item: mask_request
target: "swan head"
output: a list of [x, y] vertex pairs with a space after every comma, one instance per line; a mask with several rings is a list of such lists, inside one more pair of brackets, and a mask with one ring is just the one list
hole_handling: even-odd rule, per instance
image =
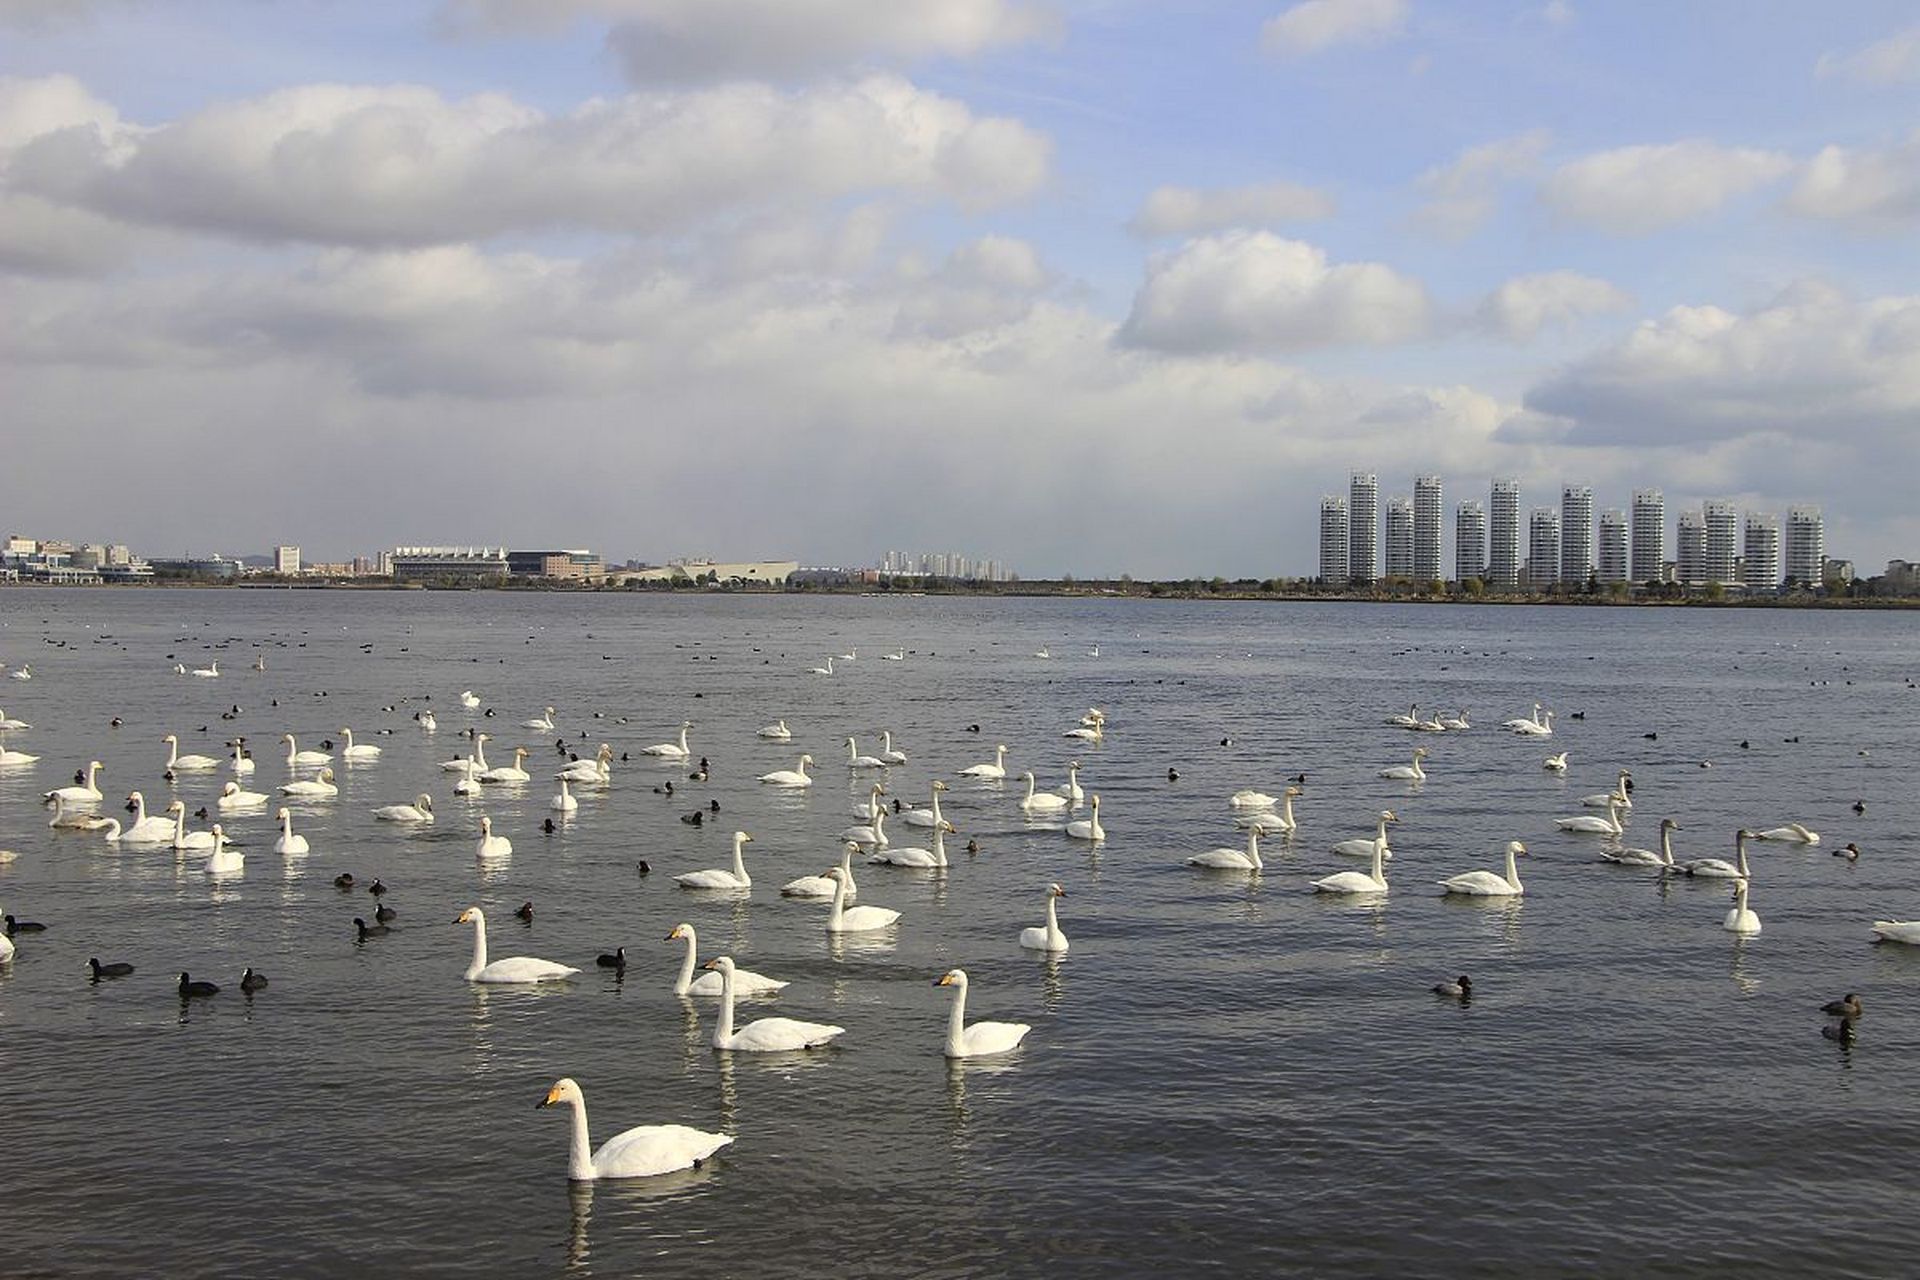
[[164, 743], [173, 744], [177, 745], [178, 740], [175, 734], [169, 733], [160, 740]]
[[432, 797], [426, 793], [422, 793], [416, 797], [415, 803], [415, 807], [425, 812], [431, 812], [433, 808]]
[[[847, 878], [845, 873], [839, 865], [829, 868], [822, 873], [824, 877], [841, 883]], [[849, 843], [849, 850], [857, 850], [858, 846]]]
[[185, 803], [176, 799], [167, 805], [165, 812], [170, 813], [185, 813]]
[[525, 759], [530, 753], [529, 749], [522, 747], [516, 747], [514, 752], [516, 763]]
[[[932, 784], [932, 790], [937, 791], [945, 791], [949, 789], [947, 784], [944, 781], [936, 780]], [[1031, 777], [1030, 773], [1026, 776]]]
[[1066, 891], [1058, 882], [1048, 885], [1048, 896], [1052, 898], [1063, 898], [1067, 896]]
[[1090, 804], [1092, 808], [1097, 811], [1100, 806], [1100, 797], [1097, 792], [1090, 796]]
[[318, 780], [324, 783], [332, 783], [335, 777], [334, 770], [330, 767], [326, 767], [321, 769], [318, 775]]
[[474, 906], [465, 909], [452, 923], [458, 924], [484, 924], [484, 913], [481, 908]]
[[1516, 840], [1509, 842], [1506, 846], [1506, 852], [1513, 855], [1527, 855], [1529, 852], [1523, 842]]
[[1390, 810], [1384, 810], [1380, 812], [1379, 817], [1382, 822], [1392, 823], [1396, 823], [1400, 821], [1395, 813]]
[[695, 937], [693, 926], [686, 923], [680, 923], [666, 936], [665, 940], [672, 941]]
[[736, 830], [733, 834], [733, 840], [736, 846], [753, 841], [754, 838], [747, 832], [740, 830]]
[[1414, 752], [1415, 758], [1423, 758], [1429, 756], [1429, 749], [1422, 747], [1416, 747]]
[[809, 754], [803, 754], [799, 761], [800, 766], [803, 768], [814, 763], [813, 757]]
[[1660, 824], [1660, 828], [1664, 831], [1679, 830], [1681, 825], [1671, 818], [1663, 818]]
[[490, 817], [483, 815], [480, 822], [481, 830], [483, 836], [487, 836], [491, 834], [492, 825]]
[[284, 823], [290, 821], [291, 814], [289, 809], [284, 806], [278, 809], [276, 817], [277, 820]]
[[237, 783], [230, 781], [223, 785], [222, 792], [222, 797], [232, 795], [238, 792], [239, 788]]
[[1303, 789], [1296, 785], [1290, 785], [1285, 790], [1283, 794], [1287, 797], [1297, 797], [1304, 794]]
[[536, 1109], [540, 1109], [562, 1103], [578, 1103], [584, 1101], [583, 1094], [577, 1083], [570, 1077], [561, 1079], [554, 1083]]
[[846, 841], [843, 846], [845, 852], [849, 855], [857, 855], [860, 851], [860, 847], [858, 843], [850, 841]]
[[736, 967], [730, 956], [721, 955], [711, 959], [702, 966], [703, 969], [718, 971], [724, 975], [732, 973]]
[[482, 732], [474, 734], [474, 741], [481, 742], [491, 740], [491, 735], [487, 733]]
[[956, 987], [964, 989], [967, 985], [968, 979], [964, 970], [956, 968], [950, 970], [934, 981], [933, 985], [940, 987]]

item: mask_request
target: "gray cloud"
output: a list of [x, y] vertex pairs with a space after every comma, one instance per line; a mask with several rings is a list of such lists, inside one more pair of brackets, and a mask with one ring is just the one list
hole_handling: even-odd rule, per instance
[[1785, 204], [1789, 210], [1806, 216], [1850, 220], [1896, 228], [1911, 225], [1920, 218], [1920, 130], [1885, 148], [1850, 148], [1828, 145], [1803, 165]]
[[1476, 322], [1487, 331], [1516, 342], [1532, 341], [1544, 328], [1568, 326], [1585, 317], [1622, 311], [1631, 304], [1630, 296], [1609, 282], [1565, 269], [1522, 276], [1508, 280], [1481, 302], [1476, 313]]

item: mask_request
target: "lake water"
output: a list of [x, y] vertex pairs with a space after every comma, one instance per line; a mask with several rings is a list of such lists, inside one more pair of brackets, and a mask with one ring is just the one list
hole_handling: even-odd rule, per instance
[[[33, 663], [33, 681], [0, 680], [0, 707], [38, 726], [8, 744], [44, 758], [0, 776], [0, 903], [47, 925], [0, 973], [0, 1183], [6, 1275], [792, 1275], [1441, 1274], [1904, 1275], [1920, 1247], [1920, 1200], [1904, 1168], [1920, 1141], [1920, 949], [1870, 945], [1870, 920], [1919, 916], [1920, 614], [1789, 611], [1418, 607], [1031, 600], [23, 589], [0, 592], [0, 661]], [[310, 856], [275, 856], [270, 812], [226, 822], [248, 855], [244, 877], [212, 883], [192, 856], [49, 831], [37, 796], [98, 757], [109, 815], [132, 788], [164, 805], [164, 732], [207, 755], [248, 734], [266, 792], [287, 779], [279, 734], [312, 747], [347, 724], [384, 756], [340, 770], [340, 798], [295, 807]], [[843, 768], [845, 735], [873, 751], [883, 727], [912, 758], [890, 783], [911, 804], [948, 778], [949, 872], [862, 868], [860, 900], [905, 913], [890, 933], [829, 942], [822, 907], [779, 898], [781, 882], [828, 867], [864, 785]], [[1637, 780], [1629, 842], [1647, 846], [1671, 815], [1681, 858], [1731, 854], [1734, 828], [1799, 820], [1824, 834], [1820, 847], [1755, 845], [1755, 939], [1724, 932], [1728, 887], [1598, 864], [1596, 841], [1554, 829], [1623, 765]], [[798, 1057], [712, 1052], [713, 1003], [673, 997], [677, 922], [791, 987], [741, 1008], [845, 1025], [836, 1048]], [[679, 1122], [738, 1135], [705, 1169], [660, 1180], [569, 1188], [565, 1112], [534, 1107], [563, 1074], [586, 1089], [596, 1142], [635, 1123]], [[998, 742], [1050, 787], [1077, 757], [1110, 835], [1097, 852], [1019, 814], [1020, 786], [958, 779]], [[1183, 858], [1240, 840], [1225, 797], [1306, 771], [1298, 838], [1265, 842], [1263, 877], [1197, 873]], [[564, 736], [635, 753], [556, 835], [543, 835], [557, 735], [516, 728], [551, 703]], [[955, 964], [971, 975], [969, 1016], [1033, 1023], [1025, 1047], [1007, 1059], [952, 1066], [940, 1054], [948, 1000], [930, 982]], [[1401, 815], [1384, 900], [1325, 900], [1306, 890], [1384, 805]], [[586, 967], [551, 991], [467, 985], [469, 904], [488, 909], [493, 955], [536, 954]], [[462, 800], [438, 766], [478, 723], [496, 763], [524, 742], [536, 782]], [[1435, 879], [1495, 862], [1512, 838], [1528, 842], [1522, 901], [1442, 901]], [[725, 865], [733, 828], [750, 830], [751, 899], [678, 890], [672, 873]], [[393, 935], [356, 947], [351, 920], [375, 904], [331, 884], [342, 870], [392, 886]], [[1056, 962], [1016, 946], [1055, 880], [1072, 951]], [[1471, 711], [1471, 732], [1413, 735], [1383, 722], [1406, 705]], [[641, 758], [688, 718], [711, 781]], [[369, 809], [429, 790], [440, 818], [424, 835], [373, 821]], [[1823, 1039], [1818, 1005], [1857, 990], [1867, 1006], [1853, 1045]], [[1551, 743], [1498, 729], [1539, 699], [1563, 714]], [[819, 784], [800, 795], [754, 783], [809, 749]], [[472, 851], [482, 811], [516, 846], [508, 864], [482, 869]], [[1423, 787], [1377, 778], [1418, 744], [1432, 750]], [[1061, 738], [1090, 705], [1110, 714], [1103, 745]], [[225, 989], [184, 1009], [172, 986], [182, 968]], [[225, 770], [179, 779], [189, 808], [212, 802]], [[131, 978], [89, 986], [87, 957], [135, 962]], [[1477, 989], [1465, 1008], [1427, 992], [1462, 971]], [[760, 742], [753, 729], [784, 716], [792, 746]], [[246, 964], [273, 980], [250, 1000], [237, 987]], [[430, 738], [410, 718], [430, 697], [441, 727]], [[719, 820], [694, 829], [680, 817], [717, 799]], [[857, 646], [832, 679], [804, 670]], [[1548, 750], [1571, 753], [1565, 777], [1539, 767]], [[219, 656], [220, 680], [174, 675]], [[593, 964], [624, 943], [624, 978]], [[498, 714], [463, 711], [467, 687]]]

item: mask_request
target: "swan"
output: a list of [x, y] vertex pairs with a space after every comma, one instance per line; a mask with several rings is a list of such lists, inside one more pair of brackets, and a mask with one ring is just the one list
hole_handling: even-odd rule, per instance
[[834, 674], [833, 665], [833, 657], [827, 658], [823, 667], [814, 667], [809, 669], [809, 674], [825, 676], [831, 676]]
[[1061, 929], [1057, 919], [1057, 901], [1067, 895], [1061, 884], [1053, 883], [1048, 886], [1046, 893], [1046, 920], [1044, 926], [1031, 926], [1022, 930], [1017, 940], [1022, 948], [1057, 954], [1066, 953], [1069, 949], [1069, 940]]
[[379, 820], [412, 823], [431, 823], [435, 820], [431, 796], [421, 792], [411, 804], [396, 804], [379, 807], [373, 810], [374, 817]]
[[953, 992], [944, 1051], [946, 1057], [955, 1059], [988, 1056], [1006, 1053], [1016, 1049], [1031, 1029], [1031, 1025], [980, 1020], [968, 1026], [964, 1019], [968, 979], [964, 970], [955, 968], [934, 981], [934, 986], [951, 988]]
[[1908, 921], [1875, 921], [1872, 926], [1876, 942], [1894, 942], [1920, 946], [1920, 922]]
[[1451, 731], [1464, 731], [1472, 727], [1468, 719], [1468, 711], [1463, 708], [1452, 717], [1438, 717], [1438, 723], [1445, 729]]
[[889, 764], [908, 764], [908, 758], [905, 753], [893, 748], [890, 730], [882, 730], [882, 751], [879, 759]]
[[1293, 813], [1293, 800], [1303, 793], [1299, 786], [1290, 786], [1282, 793], [1280, 811], [1265, 810], [1244, 814], [1235, 818], [1236, 825], [1258, 831], [1261, 835], [1290, 834], [1297, 830], [1297, 822]]
[[1760, 840], [1816, 845], [1820, 843], [1822, 837], [1798, 822], [1790, 822], [1786, 826], [1773, 828], [1752, 833], [1753, 837]]
[[1678, 829], [1678, 824], [1672, 818], [1662, 818], [1660, 825], [1660, 849], [1656, 851], [1637, 848], [1627, 848], [1616, 850], [1603, 850], [1600, 855], [1602, 861], [1617, 865], [1643, 867], [1648, 866], [1674, 868], [1671, 846], [1671, 831]]
[[112, 820], [78, 809], [69, 811], [65, 798], [56, 795], [54, 802], [54, 813], [47, 825], [51, 828], [94, 831], [105, 829]]
[[838, 660], [845, 662], [853, 662], [857, 661], [857, 649], [850, 648], [847, 653], [836, 655]]
[[868, 859], [868, 863], [927, 869], [939, 869], [949, 866], [944, 846], [944, 829], [936, 826], [933, 830], [933, 845], [931, 849], [908, 846], [883, 848]]
[[490, 816], [483, 815], [480, 820], [481, 834], [475, 849], [476, 857], [483, 859], [511, 856], [512, 844], [508, 837], [493, 834]]
[[1312, 886], [1316, 892], [1335, 894], [1377, 894], [1387, 892], [1389, 886], [1384, 873], [1385, 842], [1377, 839], [1373, 844], [1370, 872], [1344, 871], [1313, 881]]
[[43, 800], [50, 804], [61, 800], [71, 805], [87, 806], [99, 803], [104, 797], [97, 785], [98, 776], [104, 767], [101, 761], [91, 760], [85, 770], [85, 782], [55, 789], [43, 794]]
[[996, 759], [992, 764], [982, 763], [969, 766], [958, 771], [961, 776], [988, 779], [1004, 779], [1006, 775], [1004, 760], [1007, 750], [1006, 744], [996, 744]]
[[560, 792], [550, 799], [549, 808], [555, 812], [572, 813], [578, 810], [578, 801], [572, 794], [570, 790], [570, 780], [563, 775], [559, 778]]
[[730, 869], [709, 869], [675, 875], [674, 880], [680, 887], [690, 889], [750, 889], [751, 881], [745, 867], [742, 854], [744, 845], [754, 838], [744, 831], [736, 830], [732, 838], [732, 865]]
[[5, 964], [13, 959], [16, 951], [16, 947], [12, 939], [0, 932], [0, 964]]
[[1075, 761], [1068, 765], [1068, 782], [1055, 789], [1055, 793], [1068, 799], [1076, 806], [1085, 800], [1087, 794], [1078, 782], [1077, 777], [1080, 766], [1079, 762]]
[[601, 743], [593, 760], [574, 760], [554, 776], [556, 780], [564, 780], [577, 784], [605, 785], [610, 783], [613, 754], [610, 744]]
[[518, 783], [530, 781], [530, 774], [521, 766], [530, 753], [525, 747], [515, 747], [514, 752], [514, 763], [510, 765], [495, 766], [480, 775], [480, 781], [488, 783]]
[[0, 711], [0, 729], [8, 732], [29, 730], [33, 728], [32, 724], [16, 718], [6, 716], [4, 711]]
[[9, 673], [10, 677], [16, 680], [23, 681], [31, 680], [33, 677], [30, 667], [30, 663], [23, 663], [19, 669]]
[[731, 1135], [711, 1133], [678, 1124], [636, 1126], [614, 1135], [595, 1151], [591, 1150], [585, 1100], [580, 1086], [571, 1078], [562, 1078], [551, 1087], [540, 1107], [566, 1103], [573, 1107], [567, 1177], [575, 1182], [657, 1176], [695, 1167], [736, 1140]]
[[290, 809], [283, 807], [278, 810], [277, 818], [282, 832], [272, 847], [275, 853], [283, 855], [296, 855], [309, 853], [309, 843], [305, 837], [293, 832]]
[[461, 704], [464, 708], [473, 709], [480, 707], [482, 701], [471, 689], [461, 691], [458, 697]]
[[123, 843], [170, 843], [174, 837], [174, 824], [171, 818], [146, 814], [143, 794], [137, 790], [127, 797], [134, 806], [135, 817], [122, 834], [121, 839]]
[[1736, 832], [1736, 863], [1718, 858], [1695, 859], [1678, 866], [1687, 876], [1720, 879], [1748, 879], [1750, 874], [1746, 844], [1752, 833], [1743, 829]]
[[1445, 894], [1480, 896], [1520, 896], [1524, 890], [1518, 875], [1515, 858], [1528, 852], [1522, 842], [1515, 840], [1506, 844], [1506, 866], [1504, 875], [1484, 870], [1476, 870], [1454, 876], [1439, 882]]
[[287, 764], [291, 767], [323, 765], [329, 762], [332, 758], [329, 753], [315, 750], [302, 751], [298, 749], [295, 737], [290, 733], [283, 735], [283, 739], [288, 745]]
[[680, 726], [678, 741], [655, 744], [641, 749], [642, 754], [674, 760], [686, 760], [690, 758], [690, 751], [687, 738], [688, 732], [694, 723], [689, 720], [684, 720]]
[[1090, 727], [1097, 724], [1103, 724], [1106, 718], [1106, 713], [1097, 707], [1092, 707], [1077, 721], [1080, 725]]
[[815, 762], [809, 754], [802, 754], [794, 770], [777, 770], [759, 776], [758, 781], [765, 784], [783, 787], [811, 787], [814, 781], [806, 773], [807, 767]]
[[[697, 934], [692, 924], [680, 923], [666, 937], [667, 942], [684, 939], [686, 944], [683, 962], [673, 989], [675, 995], [717, 997], [722, 995], [724, 980], [719, 972], [706, 972], [695, 978], [697, 955]], [[736, 968], [733, 975], [736, 996], [746, 996], [772, 994], [788, 986], [788, 982]]]
[[1242, 789], [1231, 796], [1228, 802], [1230, 807], [1236, 809], [1263, 809], [1275, 807], [1279, 802], [1279, 797], [1253, 789]]
[[454, 924], [472, 924], [474, 928], [474, 942], [471, 962], [464, 974], [465, 981], [492, 984], [525, 984], [568, 979], [581, 971], [577, 968], [544, 959], [529, 957], [514, 957], [488, 962], [485, 915], [481, 908], [474, 906], [466, 909], [455, 919]]
[[1417, 704], [1411, 705], [1407, 713], [1388, 716], [1386, 723], [1392, 726], [1410, 729], [1416, 729], [1420, 723]]
[[1545, 712], [1543, 721], [1524, 728], [1519, 728], [1514, 731], [1525, 736], [1553, 736], [1552, 724], [1555, 713], [1550, 710]]
[[1528, 733], [1536, 731], [1541, 725], [1542, 704], [1535, 702], [1533, 707], [1531, 716], [1510, 719], [1502, 723], [1502, 727], [1511, 731], [1519, 733]]
[[437, 733], [437, 717], [431, 709], [416, 713], [415, 719], [418, 726], [424, 733]]
[[298, 797], [326, 798], [338, 795], [338, 788], [334, 781], [334, 774], [332, 768], [323, 768], [313, 780], [297, 780], [282, 785], [279, 789], [282, 795]]
[[850, 735], [845, 741], [848, 754], [847, 767], [851, 770], [885, 769], [889, 763], [875, 756], [858, 754], [856, 739]]
[[929, 808], [908, 810], [903, 816], [904, 821], [908, 826], [923, 827], [942, 827], [948, 830], [958, 830], [955, 826], [944, 818], [940, 809], [939, 796], [950, 788], [943, 780], [935, 780], [931, 785], [931, 802]]
[[757, 732], [757, 736], [766, 740], [786, 742], [791, 740], [792, 734], [783, 718], [773, 723], [762, 727]]
[[1411, 764], [1386, 768], [1379, 771], [1378, 776], [1387, 779], [1414, 781], [1424, 781], [1427, 776], [1420, 762], [1430, 753], [1423, 747], [1418, 747], [1414, 750]]
[[165, 766], [165, 771], [199, 771], [217, 768], [222, 761], [216, 758], [200, 754], [179, 755], [177, 735], [168, 734], [161, 740], [169, 746], [169, 757]]
[[38, 761], [41, 758], [37, 755], [8, 749], [5, 745], [3, 736], [0, 736], [0, 766], [16, 766], [30, 764]]
[[209, 666], [204, 668], [193, 668], [190, 673], [193, 677], [205, 678], [218, 678], [220, 674], [218, 670], [217, 659], [212, 660]]
[[904, 661], [906, 656], [904, 648], [900, 648], [892, 652], [881, 654], [882, 660], [897, 661]]
[[1734, 905], [1723, 919], [1723, 929], [1739, 935], [1757, 935], [1762, 932], [1762, 924], [1758, 914], [1749, 908], [1750, 881], [1742, 877], [1734, 883]]
[[167, 811], [173, 817], [173, 837], [171, 847], [177, 850], [204, 850], [217, 849], [226, 840], [218, 827], [206, 832], [187, 832], [185, 828], [186, 807], [183, 802], [176, 800], [168, 805]]
[[466, 772], [470, 763], [477, 763], [477, 772], [484, 773], [490, 768], [484, 754], [484, 743], [491, 739], [491, 735], [484, 733], [473, 734], [474, 750], [473, 755], [463, 755], [439, 762], [441, 769], [447, 772]]
[[836, 889], [825, 928], [829, 934], [869, 932], [891, 927], [899, 920], [901, 913], [893, 909], [864, 905], [850, 907], [846, 905], [846, 888], [849, 877], [836, 865], [823, 874], [835, 881]]
[[1400, 821], [1392, 810], [1383, 810], [1378, 814], [1376, 835], [1369, 839], [1356, 838], [1337, 843], [1332, 848], [1333, 853], [1343, 856], [1372, 858], [1377, 847], [1383, 861], [1392, 859], [1393, 855], [1388, 845], [1387, 826]]
[[1620, 810], [1617, 800], [1610, 799], [1607, 817], [1603, 818], [1590, 815], [1581, 815], [1556, 819], [1556, 826], [1567, 832], [1600, 834], [1618, 837], [1625, 832], [1619, 820]]
[[351, 728], [343, 727], [341, 731], [346, 743], [341, 753], [343, 760], [376, 760], [383, 752], [379, 746], [364, 744], [355, 745]]
[[245, 751], [241, 741], [237, 740], [232, 743], [232, 753], [229, 763], [230, 770], [237, 775], [245, 776], [253, 774], [256, 770], [256, 763]]
[[734, 1026], [735, 978], [737, 972], [731, 957], [717, 956], [702, 967], [718, 973], [721, 979], [721, 1003], [712, 1043], [715, 1050], [773, 1052], [808, 1049], [826, 1044], [846, 1031], [842, 1027], [781, 1017], [759, 1019], [736, 1030]]
[[874, 816], [869, 825], [849, 827], [838, 836], [839, 840], [865, 845], [873, 845], [876, 849], [886, 847], [889, 842], [884, 830], [884, 823], [887, 815], [882, 811]]
[[868, 799], [852, 805], [852, 812], [854, 816], [870, 821], [885, 810], [880, 798], [886, 791], [885, 786], [875, 782], [871, 787]]
[[99, 831], [104, 839], [110, 842], [119, 842], [122, 837], [122, 830], [120, 822], [115, 819], [101, 819], [99, 826], [87, 829]]
[[1218, 847], [1186, 859], [1187, 865], [1207, 869], [1259, 872], [1264, 868], [1258, 850], [1259, 831], [1251, 828], [1248, 832], [1247, 846], [1244, 851], [1228, 847]]
[[[831, 899], [836, 893], [836, 883], [833, 878], [822, 874], [799, 877], [783, 885], [780, 891], [783, 896], [816, 899]], [[854, 882], [851, 863], [852, 856], [860, 851], [857, 844], [849, 841], [844, 843], [842, 860], [840, 866], [845, 878], [847, 902], [853, 902], [857, 896], [857, 887]]]
[[1032, 657], [1043, 660], [1050, 659], [1051, 656], [1049, 648], [1044, 646], [1033, 652]]
[[1544, 770], [1563, 773], [1568, 770], [1568, 754], [1565, 750], [1556, 754], [1545, 757], [1542, 766]]
[[1614, 789], [1608, 792], [1592, 794], [1582, 797], [1580, 802], [1584, 807], [1599, 808], [1607, 808], [1610, 803], [1616, 803], [1621, 810], [1630, 811], [1633, 807], [1630, 795], [1626, 789], [1631, 776], [1628, 770], [1623, 769], [1619, 771]]
[[557, 728], [554, 720], [555, 708], [551, 706], [546, 706], [541, 716], [522, 721], [522, 727], [542, 732], [553, 732]]
[[1100, 796], [1096, 793], [1090, 797], [1091, 812], [1089, 818], [1068, 823], [1064, 830], [1068, 837], [1093, 842], [1105, 841], [1106, 833], [1100, 821]]
[[480, 779], [480, 764], [474, 757], [466, 757], [464, 776], [454, 784], [454, 792], [459, 795], [471, 795], [478, 794], [484, 786]]
[[245, 858], [241, 851], [232, 847], [219, 824], [214, 824], [211, 834], [215, 844], [204, 869], [209, 875], [231, 875], [243, 872]]
[[1026, 794], [1020, 803], [1020, 807], [1029, 813], [1055, 813], [1065, 811], [1071, 807], [1071, 803], [1066, 797], [1048, 792], [1037, 792], [1035, 776], [1030, 770], [1022, 774], [1028, 788]]
[[1062, 738], [1096, 742], [1104, 741], [1104, 731], [1105, 715], [1097, 711], [1091, 712], [1090, 721], [1084, 718], [1081, 724], [1064, 732]]

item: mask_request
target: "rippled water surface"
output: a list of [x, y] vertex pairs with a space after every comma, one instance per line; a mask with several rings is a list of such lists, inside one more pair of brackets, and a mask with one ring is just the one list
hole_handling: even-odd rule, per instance
[[[26, 589], [0, 593], [0, 661], [33, 663], [34, 681], [0, 680], [0, 706], [37, 726], [7, 744], [43, 759], [0, 773], [0, 903], [46, 924], [0, 972], [0, 1183], [6, 1275], [502, 1274], [805, 1275], [1421, 1274], [1904, 1275], [1920, 1247], [1920, 1202], [1906, 1168], [1920, 1140], [1920, 949], [1869, 945], [1871, 919], [1920, 917], [1914, 834], [1920, 827], [1917, 615], [1036, 601]], [[246, 733], [267, 792], [287, 779], [280, 733], [314, 746], [348, 724], [385, 754], [340, 771], [339, 799], [295, 806], [311, 855], [278, 857], [267, 813], [227, 821], [248, 855], [244, 876], [210, 881], [202, 857], [49, 831], [37, 796], [98, 757], [110, 814], [130, 790], [209, 805], [226, 771], [164, 779], [164, 732], [205, 754]], [[883, 727], [911, 757], [888, 781], [911, 804], [947, 777], [951, 870], [861, 869], [861, 900], [905, 913], [893, 931], [830, 943], [822, 907], [780, 898], [780, 883], [827, 867], [864, 785], [843, 768], [845, 735], [872, 751]], [[1631, 844], [1675, 816], [1679, 856], [1731, 855], [1733, 829], [1799, 820], [1824, 834], [1819, 848], [1758, 844], [1752, 898], [1765, 933], [1743, 941], [1721, 929], [1728, 887], [1598, 864], [1596, 840], [1555, 830], [1624, 765], [1636, 778]], [[790, 988], [741, 1008], [845, 1025], [834, 1049], [800, 1056], [713, 1053], [713, 1005], [672, 996], [677, 921]], [[652, 1181], [568, 1187], [565, 1115], [534, 1107], [562, 1074], [585, 1087], [596, 1142], [631, 1124], [674, 1121], [738, 1136], [703, 1170]], [[999, 741], [1051, 786], [1078, 757], [1110, 836], [1097, 852], [1019, 814], [1020, 786], [958, 779]], [[1183, 858], [1239, 839], [1225, 797], [1307, 772], [1297, 839], [1266, 842], [1263, 877], [1195, 872]], [[557, 735], [517, 727], [549, 703], [567, 740], [634, 753], [556, 834], [544, 835]], [[970, 1015], [1033, 1023], [1026, 1046], [1006, 1059], [952, 1067], [940, 1055], [948, 999], [930, 981], [955, 964], [971, 974]], [[586, 966], [555, 990], [483, 989], [462, 982], [471, 933], [449, 922], [468, 904], [488, 910], [494, 955], [535, 954]], [[1324, 900], [1306, 890], [1384, 805], [1401, 815], [1385, 899]], [[462, 800], [440, 767], [479, 723], [496, 763], [527, 744], [535, 782]], [[1528, 843], [1521, 902], [1443, 902], [1433, 881], [1494, 862], [1511, 838]], [[734, 827], [750, 830], [751, 897], [677, 890], [672, 873], [725, 864]], [[396, 931], [357, 947], [351, 924], [374, 900], [332, 886], [341, 871], [390, 884]], [[1053, 962], [1016, 946], [1057, 879], [1071, 954]], [[688, 717], [711, 781], [640, 757]], [[1471, 732], [1411, 735], [1383, 721], [1410, 704], [1471, 712]], [[1856, 989], [1868, 1008], [1851, 1046], [1823, 1039], [1818, 1005]], [[430, 791], [440, 819], [425, 833], [374, 822], [369, 810]], [[1564, 713], [1550, 744], [1499, 730], [1538, 699]], [[808, 749], [820, 782], [802, 795], [754, 783]], [[482, 812], [515, 843], [510, 861], [482, 867], [472, 850]], [[1432, 750], [1422, 787], [1377, 778], [1418, 744]], [[1060, 737], [1090, 705], [1110, 713], [1103, 745]], [[183, 968], [226, 989], [183, 1009], [172, 983]], [[1478, 992], [1467, 1008], [1434, 999], [1428, 986], [1465, 971]], [[89, 986], [88, 956], [137, 964], [131, 978]], [[592, 963], [620, 943], [632, 960], [622, 979]], [[753, 735], [777, 716], [796, 731], [789, 747]], [[273, 980], [250, 1000], [237, 987], [246, 964]], [[1571, 753], [1564, 778], [1539, 767], [1548, 749]], [[173, 675], [220, 656], [220, 680]], [[721, 813], [697, 829], [680, 818], [714, 800]], [[831, 679], [804, 670], [857, 647]], [[496, 715], [461, 709], [470, 687]]]

